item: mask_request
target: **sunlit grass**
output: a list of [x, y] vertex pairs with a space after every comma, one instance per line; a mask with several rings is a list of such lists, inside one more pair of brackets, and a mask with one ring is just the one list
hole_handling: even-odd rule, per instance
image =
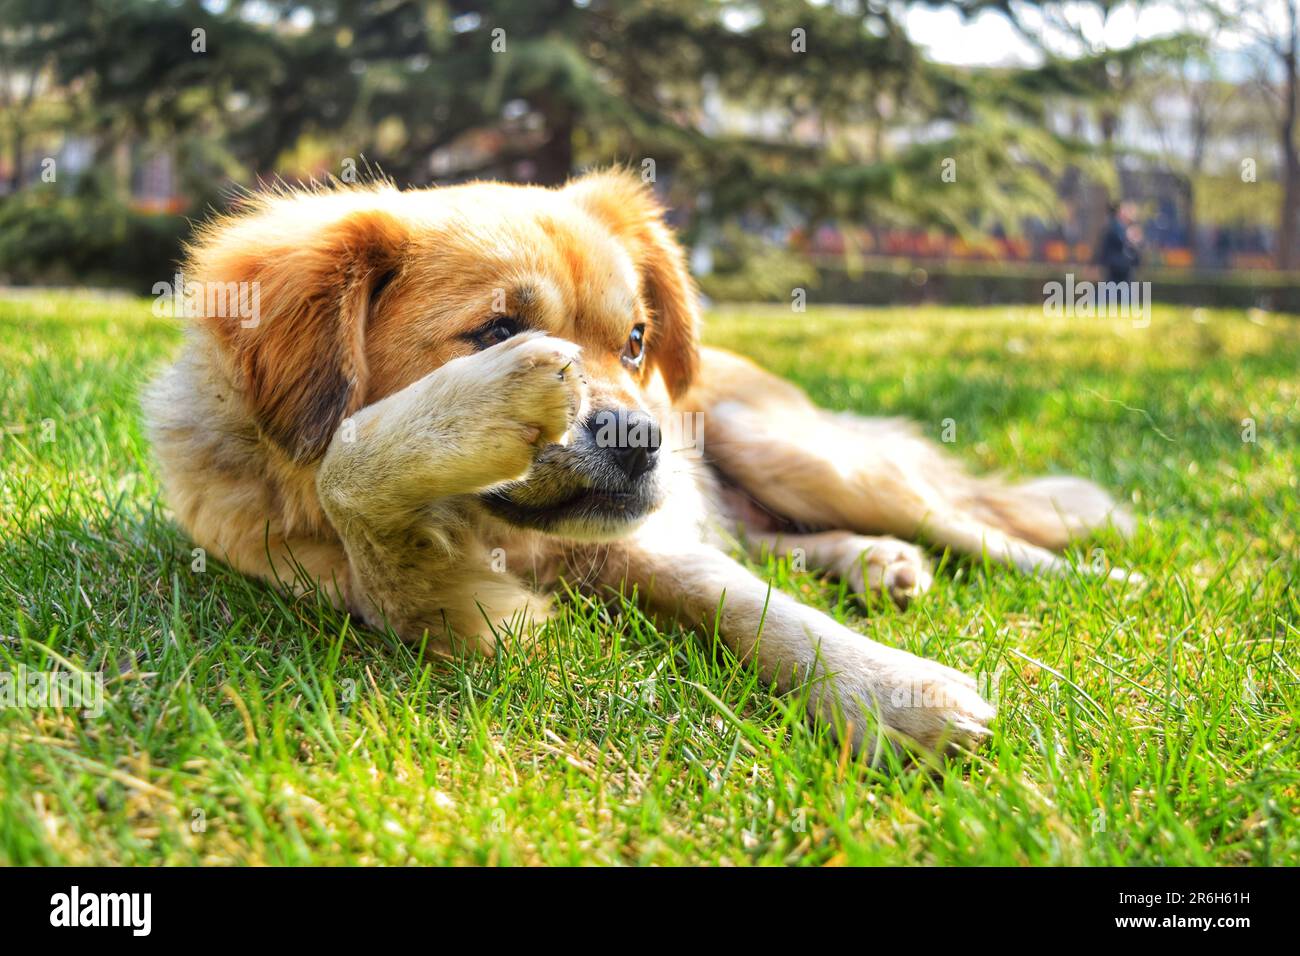
[[772, 698], [745, 666], [685, 635], [659, 632], [632, 607], [571, 598], [543, 656], [453, 665], [428, 662], [384, 634], [365, 633], [312, 599], [290, 600], [211, 563], [194, 573], [189, 547], [160, 506], [135, 396], [180, 338], [139, 300], [103, 301], [50, 296], [0, 303], [0, 668], [46, 670], [63, 658], [107, 675], [104, 716], [25, 708], [0, 709], [0, 861], [15, 863], [1003, 863], [1294, 864], [1300, 856], [1300, 675], [1297, 529], [1300, 525], [1300, 321], [1278, 316], [1159, 309], [1146, 330], [1121, 321], [1045, 319], [1037, 309], [724, 309], [710, 316], [708, 339], [751, 355], [833, 407], [915, 418], [937, 440], [945, 418], [956, 426], [952, 451], [975, 466], [1022, 474], [1067, 471], [1088, 475], [1124, 495], [1144, 521], [1131, 543], [1104, 536], [1075, 554], [1140, 569], [1152, 583], [1137, 594], [1079, 579], [1036, 580], [948, 558], [932, 592], [903, 614], [881, 606], [865, 616], [841, 590], [775, 561], [760, 569], [781, 586], [882, 640], [985, 675], [1000, 704], [996, 740], [975, 759], [930, 771], [867, 768], [803, 725], [796, 703]]

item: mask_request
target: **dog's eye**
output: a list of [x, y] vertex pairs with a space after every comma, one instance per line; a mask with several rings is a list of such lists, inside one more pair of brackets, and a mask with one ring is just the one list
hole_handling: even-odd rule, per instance
[[512, 318], [505, 317], [495, 319], [467, 336], [480, 351], [505, 341], [519, 333], [520, 325], [518, 321]]
[[638, 324], [633, 329], [625, 346], [621, 357], [624, 365], [632, 369], [639, 369], [642, 363], [644, 355], [644, 324]]

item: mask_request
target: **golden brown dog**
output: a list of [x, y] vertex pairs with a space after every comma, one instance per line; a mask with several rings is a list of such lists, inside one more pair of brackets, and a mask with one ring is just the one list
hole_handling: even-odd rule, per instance
[[[191, 250], [185, 277], [200, 290], [254, 289], [258, 315], [207, 305], [192, 310], [184, 352], [152, 388], [145, 403], [170, 505], [193, 541], [240, 571], [301, 591], [316, 588], [365, 621], [448, 652], [491, 652], [506, 632], [529, 640], [551, 614], [546, 587], [562, 578], [592, 589], [634, 589], [650, 610], [711, 631], [783, 689], [810, 682], [810, 710], [870, 748], [883, 732], [933, 747], [977, 742], [993, 714], [970, 678], [952, 669], [879, 644], [770, 588], [727, 554], [739, 529], [750, 546], [799, 547], [810, 565], [906, 603], [931, 582], [924, 554], [899, 538], [917, 538], [1036, 572], [1066, 567], [1051, 551], [1112, 517], [1112, 499], [1089, 482], [1059, 477], [1011, 486], [969, 476], [899, 421], [857, 419], [816, 409], [799, 390], [736, 356], [699, 346], [696, 295], [679, 250], [647, 188], [628, 173], [588, 174], [559, 190], [484, 183], [409, 192], [373, 187], [273, 195], [204, 228]], [[670, 437], [669, 422], [688, 423], [700, 458]]]

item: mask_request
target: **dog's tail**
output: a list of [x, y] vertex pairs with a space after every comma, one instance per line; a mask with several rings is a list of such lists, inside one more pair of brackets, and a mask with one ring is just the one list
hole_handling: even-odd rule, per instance
[[1072, 476], [1048, 476], [1013, 482], [995, 475], [973, 476], [955, 457], [919, 434], [913, 424], [896, 419], [865, 418], [845, 413], [821, 413], [840, 425], [847, 426], [863, 437], [863, 446], [909, 474], [907, 485], [914, 490], [922, 483], [932, 489], [929, 499], [935, 505], [925, 519], [932, 531], [934, 521], [942, 522], [948, 510], [987, 525], [1013, 537], [1056, 552], [1104, 527], [1112, 526], [1127, 538], [1135, 529], [1133, 515], [1102, 488], [1088, 479]]
[[1059, 550], [1103, 527], [1111, 526], [1127, 538], [1135, 530], [1135, 523], [1131, 513], [1099, 486], [1086, 479], [1069, 476], [1051, 476], [1010, 484], [987, 478], [971, 478], [961, 504], [965, 510], [987, 523], [1021, 539], [1051, 550]]

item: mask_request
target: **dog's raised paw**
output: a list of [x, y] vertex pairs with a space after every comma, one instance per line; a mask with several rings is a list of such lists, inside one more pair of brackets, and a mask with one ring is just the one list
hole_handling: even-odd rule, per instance
[[496, 483], [522, 478], [543, 446], [562, 440], [580, 414], [586, 396], [580, 346], [553, 337], [535, 333], [521, 335], [444, 367], [458, 377], [450, 386], [461, 406], [453, 434], [462, 457], [475, 474], [464, 482], [475, 489]]
[[560, 440], [579, 414], [585, 396], [585, 385], [579, 347], [567, 341], [543, 335], [523, 335], [502, 344], [501, 360], [509, 366], [498, 398], [504, 405], [502, 418], [519, 422], [535, 436], [533, 444], [543, 444]]

